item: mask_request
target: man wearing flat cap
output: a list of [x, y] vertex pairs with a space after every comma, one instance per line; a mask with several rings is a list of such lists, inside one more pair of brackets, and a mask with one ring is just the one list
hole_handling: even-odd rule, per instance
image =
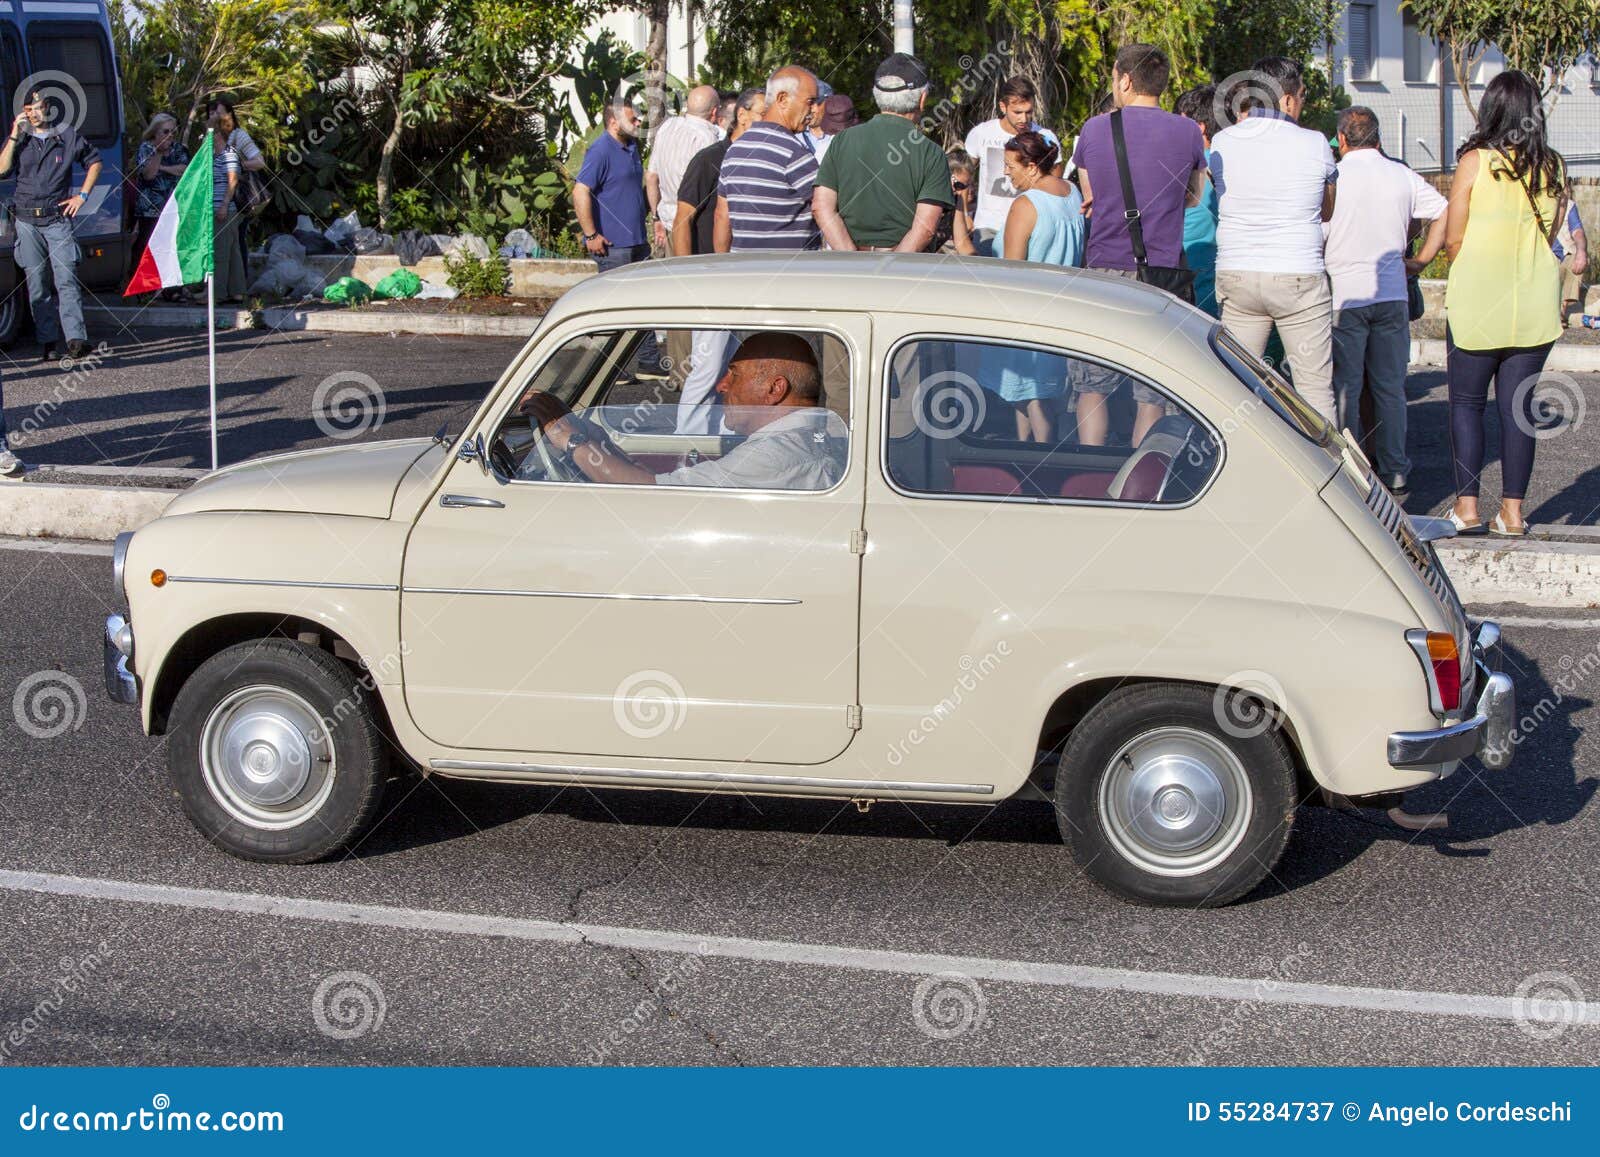
[[925, 65], [909, 54], [895, 53], [878, 66], [872, 93], [880, 111], [872, 120], [845, 130], [831, 141], [821, 164], [813, 197], [813, 213], [829, 249], [917, 252], [928, 247], [943, 212], [954, 204], [947, 158], [919, 125], [930, 84]]

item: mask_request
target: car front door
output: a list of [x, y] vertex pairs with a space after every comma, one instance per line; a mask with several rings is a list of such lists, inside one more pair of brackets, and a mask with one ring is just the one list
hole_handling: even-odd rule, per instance
[[842, 752], [855, 732], [863, 476], [862, 421], [851, 422], [851, 395], [861, 396], [870, 330], [865, 317], [806, 313], [803, 327], [821, 355], [829, 449], [839, 463], [826, 481], [806, 490], [594, 483], [567, 465], [564, 478], [540, 465], [538, 432], [518, 415], [518, 403], [530, 387], [556, 394], [649, 471], [663, 473], [725, 453], [739, 438], [676, 433], [677, 399], [666, 380], [644, 378], [628, 367], [643, 331], [616, 323], [607, 331], [588, 318], [551, 333], [531, 375], [508, 385], [457, 445], [459, 453], [412, 529], [404, 566], [401, 610], [405, 699], [414, 722], [429, 737], [452, 748], [556, 755], [795, 764], [822, 764]]

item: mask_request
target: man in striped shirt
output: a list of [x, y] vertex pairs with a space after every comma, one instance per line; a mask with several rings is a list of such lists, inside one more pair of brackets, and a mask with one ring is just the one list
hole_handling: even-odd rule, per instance
[[818, 79], [806, 69], [792, 65], [778, 70], [766, 84], [767, 113], [728, 148], [720, 173], [714, 239], [717, 252], [776, 251], [802, 251], [819, 248], [821, 237], [810, 207], [819, 162], [803, 133], [818, 104]]

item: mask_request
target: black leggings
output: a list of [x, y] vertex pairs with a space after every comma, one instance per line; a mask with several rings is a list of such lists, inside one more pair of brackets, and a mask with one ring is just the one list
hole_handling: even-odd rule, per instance
[[1540, 374], [1554, 342], [1534, 347], [1514, 347], [1491, 350], [1463, 350], [1455, 345], [1447, 328], [1447, 373], [1455, 491], [1459, 496], [1478, 497], [1485, 446], [1484, 419], [1490, 383], [1494, 382], [1501, 438], [1502, 498], [1523, 499], [1532, 473], [1536, 442], [1532, 384], [1522, 385]]

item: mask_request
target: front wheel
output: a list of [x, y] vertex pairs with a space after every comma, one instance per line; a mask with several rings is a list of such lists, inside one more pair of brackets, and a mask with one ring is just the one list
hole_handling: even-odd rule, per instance
[[288, 640], [264, 639], [235, 645], [208, 659], [187, 679], [174, 704], [170, 754], [170, 776], [188, 817], [211, 842], [237, 857], [268, 862], [305, 863], [350, 847], [374, 820], [387, 778], [387, 758], [368, 690], [347, 667], [321, 650]]
[[[1154, 905], [1208, 907], [1224, 905], [1248, 893], [1270, 873], [1286, 846], [1296, 802], [1294, 761], [1272, 711], [1240, 710], [1231, 701], [1238, 693], [1186, 684], [1152, 683], [1121, 688], [1102, 701], [1073, 731], [1063, 751], [1054, 789], [1058, 823], [1077, 864], [1101, 885], [1127, 899]], [[1238, 727], [1239, 718], [1253, 719], [1255, 727]]]

